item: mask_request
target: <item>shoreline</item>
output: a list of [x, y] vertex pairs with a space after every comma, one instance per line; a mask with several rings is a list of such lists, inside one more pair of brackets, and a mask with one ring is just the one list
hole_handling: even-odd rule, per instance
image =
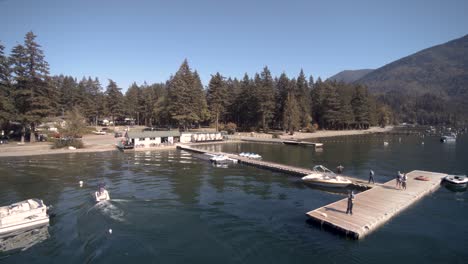
[[[0, 158], [7, 157], [15, 157], [62, 154], [83, 153], [95, 153], [113, 151], [119, 151], [116, 147], [114, 142], [118, 139], [111, 137], [88, 135], [83, 138], [83, 142], [85, 143], [85, 148], [73, 150], [65, 149], [50, 149], [51, 143], [46, 143], [42, 142], [36, 143], [25, 143], [24, 145], [20, 145], [15, 142], [5, 145], [0, 145]], [[312, 133], [307, 133], [297, 132], [293, 135], [283, 135], [277, 140], [300, 140], [331, 137], [369, 134], [380, 133], [391, 131], [393, 127], [389, 126], [385, 128], [373, 127], [366, 130], [333, 130], [319, 131]], [[195, 145], [214, 144], [222, 144], [240, 142], [242, 141], [239, 140], [234, 139], [225, 141], [200, 143], [189, 143], [188, 145], [197, 146]], [[138, 149], [134, 152], [147, 151], [169, 150], [176, 149], [176, 145], [170, 147]], [[258, 139], [265, 138], [265, 134], [254, 133], [258, 137], [241, 137], [243, 138]]]

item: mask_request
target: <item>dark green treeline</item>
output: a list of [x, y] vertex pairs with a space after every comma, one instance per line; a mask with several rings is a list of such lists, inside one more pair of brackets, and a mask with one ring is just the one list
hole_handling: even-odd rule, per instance
[[19, 44], [12, 49], [10, 56], [5, 55], [4, 47], [0, 45], [0, 126], [13, 122], [21, 124], [24, 129], [33, 129], [41, 122], [50, 117], [59, 116], [77, 107], [92, 125], [104, 117], [117, 121], [122, 121], [126, 118], [132, 118], [140, 125], [179, 128], [184, 129], [210, 125], [218, 127], [228, 124], [244, 131], [280, 129], [293, 132], [299, 130], [312, 131], [318, 128], [325, 129], [348, 129], [355, 128], [364, 129], [372, 125], [386, 125], [392, 121], [391, 111], [385, 105], [378, 103], [365, 87], [332, 82], [322, 82], [319, 77], [316, 81], [301, 70], [296, 77], [290, 78], [284, 73], [275, 78], [267, 67], [252, 76], [245, 75], [241, 80], [225, 77], [218, 73], [213, 74], [207, 88], [203, 87], [198, 73], [190, 68], [186, 59], [177, 72], [165, 83], [131, 85], [124, 94], [112, 79], [103, 84], [96, 78], [89, 77], [78, 80], [69, 76], [50, 76], [48, 66], [40, 46], [36, 42], [34, 33], [28, 32], [23, 44]]

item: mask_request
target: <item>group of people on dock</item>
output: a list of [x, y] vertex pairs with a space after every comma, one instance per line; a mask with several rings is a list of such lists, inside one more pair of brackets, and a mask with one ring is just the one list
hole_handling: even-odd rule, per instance
[[[406, 173], [402, 173], [398, 170], [396, 181], [396, 188], [406, 190], [408, 177], [407, 177]], [[354, 191], [350, 191], [348, 192], [347, 203], [347, 207], [346, 214], [348, 214], [352, 215], [354, 213], [352, 213], [354, 202], [355, 196]], [[374, 175], [375, 175], [374, 171], [370, 168], [369, 174], [369, 178], [368, 183], [371, 184], [369, 183], [375, 184]], [[342, 167], [341, 165], [338, 167]], [[341, 171], [342, 173], [342, 168]]]

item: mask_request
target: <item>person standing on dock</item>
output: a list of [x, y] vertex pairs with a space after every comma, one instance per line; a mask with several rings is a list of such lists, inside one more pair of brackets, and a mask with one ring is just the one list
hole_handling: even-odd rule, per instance
[[396, 188], [399, 189], [401, 188], [401, 184], [403, 176], [403, 174], [399, 171], [398, 170], [396, 181]]
[[369, 173], [369, 178], [368, 182], [370, 185], [371, 180], [373, 184], [375, 184], [374, 177], [374, 171], [371, 169]]
[[338, 174], [342, 174], [344, 169], [344, 167], [340, 164], [336, 169]]
[[402, 176], [401, 183], [402, 189], [406, 190], [407, 184], [407, 175], [406, 173]]
[[351, 214], [352, 216], [353, 203], [354, 197], [355, 199], [354, 191], [350, 191], [348, 195], [347, 208], [346, 214]]

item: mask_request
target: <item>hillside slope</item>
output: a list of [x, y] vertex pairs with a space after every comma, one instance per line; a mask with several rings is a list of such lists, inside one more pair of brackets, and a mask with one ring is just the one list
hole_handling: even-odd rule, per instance
[[368, 86], [370, 91], [379, 93], [392, 91], [405, 92], [412, 94], [433, 93], [439, 95], [445, 95], [453, 98], [468, 95], [468, 35], [421, 51], [388, 64], [367, 74], [355, 82]]
[[373, 71], [373, 69], [363, 69], [359, 70], [345, 70], [338, 73], [328, 78], [327, 80], [341, 82], [348, 83], [352, 83], [360, 79], [369, 73]]

